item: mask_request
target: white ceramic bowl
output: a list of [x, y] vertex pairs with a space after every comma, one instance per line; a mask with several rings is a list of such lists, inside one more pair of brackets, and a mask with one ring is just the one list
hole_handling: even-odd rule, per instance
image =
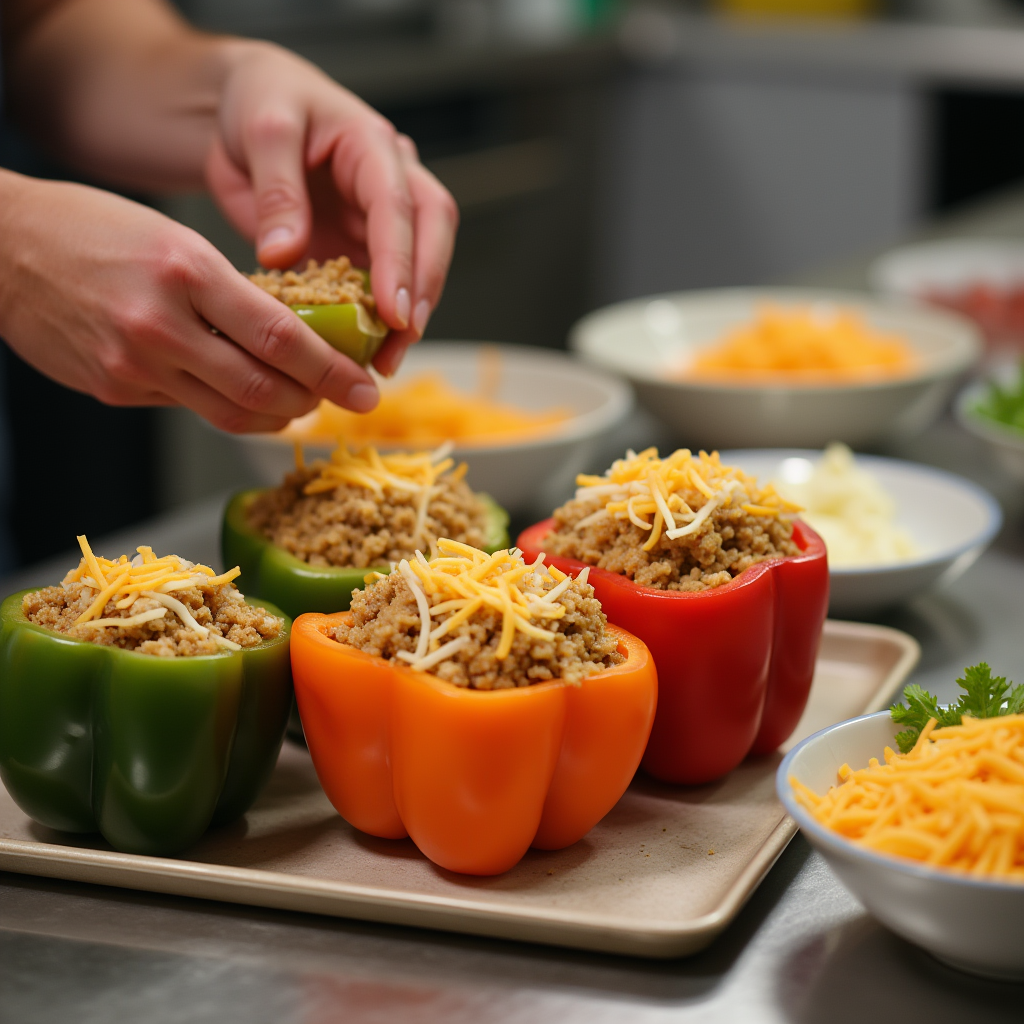
[[[866, 614], [908, 599], [931, 588], [951, 584], [976, 560], [1002, 527], [1002, 512], [996, 500], [973, 482], [941, 470], [905, 461], [857, 454], [856, 463], [875, 477], [896, 503], [896, 520], [918, 546], [922, 554], [914, 560], [886, 565], [851, 568], [830, 568], [830, 614], [834, 617]], [[793, 471], [806, 470], [806, 461], [816, 462], [823, 454], [819, 451], [794, 449], [782, 450], [752, 450], [722, 451], [722, 460], [758, 477], [762, 481], [794, 479]]]
[[886, 711], [850, 720], [823, 730], [802, 741], [784, 759], [777, 772], [777, 792], [786, 809], [847, 888], [889, 929], [954, 967], [991, 977], [1024, 980], [1024, 885], [973, 880], [904, 860], [867, 851], [819, 824], [795, 801], [789, 780], [791, 775], [819, 794], [837, 783], [837, 770], [844, 762], [855, 768], [866, 766], [870, 757], [881, 757], [885, 746], [893, 746], [897, 728]]
[[963, 390], [957, 398], [955, 406], [957, 419], [963, 428], [986, 443], [998, 464], [1014, 479], [1024, 482], [1024, 433], [1008, 425], [1002, 424], [980, 415], [974, 409], [983, 398], [989, 387], [986, 381], [976, 381]]
[[931, 289], [956, 290], [982, 283], [1002, 288], [1024, 284], [1024, 243], [1009, 240], [964, 238], [914, 244], [893, 250], [873, 262], [869, 270], [869, 281], [873, 288], [887, 295], [920, 298]]
[[[538, 438], [484, 446], [457, 446], [454, 457], [468, 464], [467, 479], [474, 490], [488, 493], [514, 515], [547, 514], [586, 465], [603, 438], [626, 418], [634, 402], [629, 386], [621, 380], [562, 353], [524, 346], [499, 345], [501, 374], [496, 397], [500, 401], [539, 411], [561, 406], [572, 413], [566, 421]], [[454, 387], [471, 393], [479, 383], [481, 342], [427, 342], [411, 347], [395, 380], [399, 382], [424, 371], [438, 372]], [[275, 486], [294, 466], [294, 442], [271, 433], [239, 437], [245, 458], [263, 483]], [[328, 456], [331, 445], [305, 445], [307, 459]]]
[[[858, 293], [785, 289], [740, 289], [668, 294], [621, 303], [589, 314], [572, 328], [569, 345], [590, 362], [631, 379], [641, 402], [674, 430], [680, 442], [690, 447], [821, 447], [837, 439], [857, 448], [922, 431], [940, 413], [959, 376], [977, 361], [981, 348], [976, 328], [962, 318], [910, 303], [877, 301]], [[829, 385], [749, 385], [668, 379], [668, 373], [690, 353], [716, 342], [727, 332], [751, 321], [765, 304], [854, 308], [874, 327], [904, 336], [920, 358], [920, 369], [909, 376], [872, 382]]]

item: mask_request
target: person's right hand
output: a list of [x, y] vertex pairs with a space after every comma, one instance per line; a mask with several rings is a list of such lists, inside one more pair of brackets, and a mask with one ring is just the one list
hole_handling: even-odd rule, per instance
[[224, 430], [235, 432], [278, 430], [325, 398], [357, 412], [369, 411], [378, 401], [377, 388], [369, 374], [325, 342], [286, 307], [246, 279], [212, 245], [195, 232], [146, 207], [91, 187], [35, 180], [0, 171], [0, 334], [19, 355], [49, 377], [111, 405], [184, 405]]

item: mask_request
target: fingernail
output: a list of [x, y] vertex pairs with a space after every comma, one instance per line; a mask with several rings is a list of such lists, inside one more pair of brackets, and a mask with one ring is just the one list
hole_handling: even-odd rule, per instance
[[394, 346], [389, 353], [387, 359], [387, 368], [382, 374], [387, 377], [393, 377], [400, 367], [403, 358], [409, 344], [402, 343]]
[[417, 304], [413, 316], [413, 328], [419, 336], [422, 336], [429, 320], [431, 309], [429, 302], [425, 299], [421, 299]]
[[350, 410], [361, 413], [370, 411], [378, 405], [379, 397], [378, 390], [374, 385], [365, 383], [356, 383], [350, 388], [347, 398], [347, 406]]
[[405, 287], [397, 289], [395, 307], [396, 315], [402, 328], [408, 327], [411, 305], [411, 300], [409, 292]]
[[260, 249], [276, 247], [291, 243], [295, 237], [295, 233], [292, 228], [285, 226], [281, 226], [273, 228], [264, 235], [259, 244]]

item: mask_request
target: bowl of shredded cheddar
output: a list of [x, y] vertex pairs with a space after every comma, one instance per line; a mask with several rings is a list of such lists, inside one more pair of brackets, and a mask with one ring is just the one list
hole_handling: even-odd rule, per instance
[[731, 289], [675, 293], [624, 302], [587, 315], [572, 328], [569, 345], [591, 363], [630, 378], [641, 402], [692, 447], [820, 447], [832, 440], [863, 446], [920, 432], [940, 414], [959, 377], [976, 362], [982, 350], [976, 328], [960, 317], [904, 302], [871, 299], [863, 294], [793, 289]]
[[[983, 664], [967, 669], [960, 684], [969, 690], [958, 706], [942, 706], [918, 687], [907, 687], [908, 708], [901, 705], [830, 727], [804, 740], [787, 755], [777, 773], [777, 791], [786, 809], [847, 888], [889, 929], [950, 965], [976, 974], [1008, 980], [1024, 981], [1024, 714], [1019, 713], [1024, 687], [1013, 687]], [[905, 726], [919, 710], [917, 728], [908, 732]]]
[[559, 352], [520, 346], [465, 342], [427, 342], [411, 347], [396, 377], [381, 381], [381, 403], [368, 414], [356, 414], [325, 401], [279, 433], [238, 438], [248, 463], [263, 483], [275, 485], [294, 464], [296, 444], [303, 448], [307, 459], [326, 458], [340, 440], [355, 449], [370, 444], [381, 451], [433, 449], [450, 443], [455, 460], [466, 463], [473, 487], [488, 494], [513, 514], [539, 508], [546, 512], [586, 464], [597, 444], [629, 414], [633, 400], [628, 383]]

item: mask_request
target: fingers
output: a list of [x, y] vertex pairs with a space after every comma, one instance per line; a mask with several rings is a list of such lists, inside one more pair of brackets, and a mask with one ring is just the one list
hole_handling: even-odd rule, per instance
[[190, 298], [197, 313], [261, 363], [275, 368], [317, 397], [326, 398], [352, 411], [366, 412], [375, 407], [380, 397], [370, 374], [350, 359], [333, 349], [286, 306], [265, 293], [231, 268], [225, 259], [226, 274], [203, 275], [203, 285], [190, 281]]
[[288, 376], [255, 358], [230, 340], [211, 335], [198, 321], [191, 330], [178, 332], [176, 340], [180, 342], [179, 352], [166, 352], [173, 360], [176, 354], [178, 368], [219, 393], [233, 405], [243, 410], [289, 420], [309, 412], [319, 401], [310, 391]]
[[262, 266], [285, 268], [295, 263], [307, 248], [311, 227], [311, 210], [307, 192], [304, 157], [306, 122], [304, 114], [291, 103], [266, 104], [242, 125], [241, 140], [251, 182], [256, 219], [257, 256]]
[[411, 327], [418, 337], [422, 336], [430, 316], [439, 302], [453, 254], [459, 218], [458, 208], [452, 196], [430, 172], [419, 163], [407, 163], [407, 178], [415, 206], [414, 301]]
[[233, 402], [216, 389], [209, 386], [185, 371], [180, 371], [168, 379], [165, 386], [168, 393], [176, 402], [191, 409], [220, 429], [231, 433], [272, 432], [283, 429], [289, 421], [287, 417], [253, 411], [242, 407]]
[[377, 115], [368, 115], [360, 118], [341, 133], [332, 155], [332, 172], [341, 196], [364, 212], [366, 225], [366, 242], [370, 260], [372, 289], [380, 315], [391, 328], [402, 331], [409, 326], [412, 310], [413, 220], [413, 203], [407, 181], [403, 157], [393, 127]]

